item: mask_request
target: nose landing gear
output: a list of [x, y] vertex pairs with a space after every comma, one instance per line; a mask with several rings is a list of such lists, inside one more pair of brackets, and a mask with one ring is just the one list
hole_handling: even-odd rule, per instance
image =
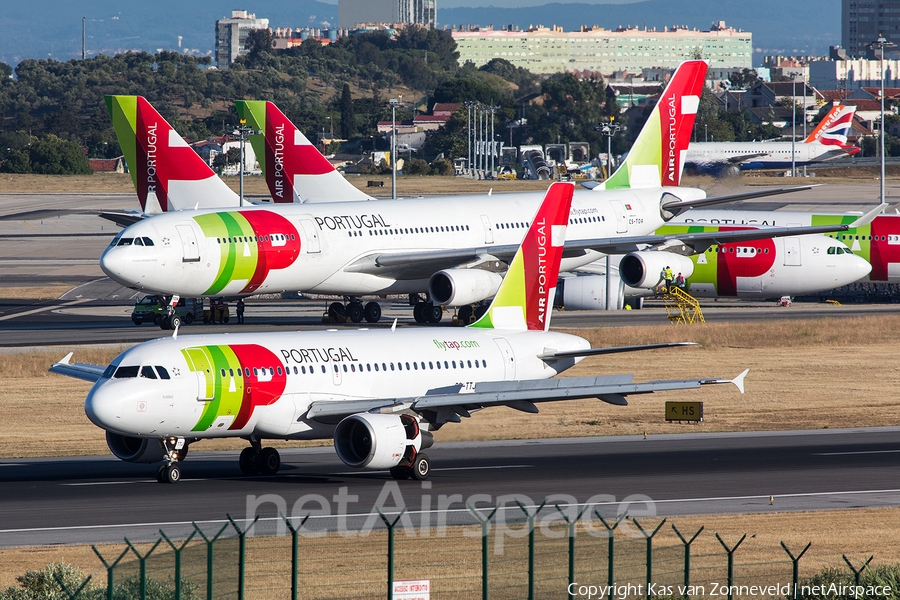
[[159, 440], [165, 452], [165, 464], [159, 466], [156, 473], [157, 481], [161, 483], [176, 483], [181, 480], [182, 473], [178, 462], [183, 461], [187, 454], [188, 450], [188, 442], [183, 438], [169, 438], [171, 439]]

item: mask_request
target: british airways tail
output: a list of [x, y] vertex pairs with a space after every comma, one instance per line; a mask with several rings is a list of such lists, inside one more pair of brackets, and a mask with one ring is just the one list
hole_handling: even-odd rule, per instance
[[548, 330], [565, 238], [574, 189], [574, 183], [554, 183], [549, 188], [541, 205], [533, 219], [520, 247], [515, 255], [492, 303], [483, 316], [468, 327], [509, 330]]
[[844, 147], [847, 143], [847, 138], [851, 128], [856, 107], [854, 106], [839, 105], [833, 107], [825, 117], [806, 139], [803, 143], [819, 143], [824, 145]]
[[678, 67], [632, 147], [624, 163], [602, 184], [592, 189], [651, 188], [680, 185], [684, 158], [690, 139], [708, 67], [704, 60], [685, 61]]
[[208, 165], [143, 97], [109, 95], [104, 97], [142, 209], [146, 215], [197, 207], [202, 208], [239, 207], [239, 197], [212, 170]]
[[372, 200], [372, 198], [359, 190], [346, 180], [302, 133], [273, 103], [266, 101], [235, 101], [236, 107], [241, 118], [246, 120], [250, 127], [262, 131], [263, 135], [254, 135], [249, 138], [265, 175], [273, 201], [277, 203], [302, 202], [330, 202]]

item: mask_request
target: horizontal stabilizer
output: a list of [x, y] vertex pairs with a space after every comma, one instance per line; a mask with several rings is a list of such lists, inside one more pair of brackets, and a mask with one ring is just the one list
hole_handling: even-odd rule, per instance
[[143, 213], [135, 211], [117, 212], [112, 212], [102, 211], [97, 215], [100, 217], [113, 222], [118, 225], [123, 227], [127, 227], [145, 219], [146, 217]]
[[592, 348], [580, 350], [566, 351], [545, 351], [536, 357], [546, 361], [566, 358], [583, 357], [619, 353], [684, 346], [696, 345], [696, 343], [688, 342], [677, 342], [673, 343], [665, 343], [633, 346], [600, 348]]

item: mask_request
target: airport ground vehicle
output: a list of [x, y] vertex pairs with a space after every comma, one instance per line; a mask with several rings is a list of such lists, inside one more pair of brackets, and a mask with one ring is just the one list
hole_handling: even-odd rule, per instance
[[[147, 323], [160, 324], [165, 316], [166, 308], [164, 298], [156, 295], [148, 295], [136, 300], [131, 316], [132, 322], [136, 325]], [[181, 298], [175, 307], [175, 313], [185, 325], [189, 325], [203, 312], [201, 299]]]

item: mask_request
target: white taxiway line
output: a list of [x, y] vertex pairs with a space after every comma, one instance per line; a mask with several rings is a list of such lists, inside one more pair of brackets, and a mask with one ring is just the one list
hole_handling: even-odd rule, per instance
[[813, 453], [812, 456], [830, 456], [853, 455], [880, 454], [900, 453], [900, 450], [879, 450], [877, 451], [854, 451], [842, 452], [820, 453]]
[[86, 302], [90, 299], [79, 299], [59, 305], [53, 305], [27, 311], [17, 313], [0, 317], [0, 321], [8, 320], [42, 312]]

